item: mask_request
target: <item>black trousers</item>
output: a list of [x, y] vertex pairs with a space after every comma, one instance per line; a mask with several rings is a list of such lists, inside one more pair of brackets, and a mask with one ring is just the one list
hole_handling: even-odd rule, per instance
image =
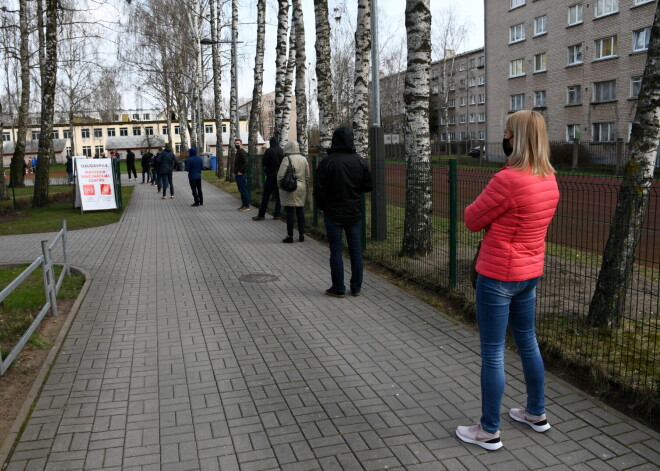
[[194, 200], [194, 203], [202, 205], [203, 203], [203, 196], [202, 191], [201, 178], [199, 179], [189, 179], [189, 182]]
[[298, 228], [299, 234], [303, 235], [305, 226], [304, 207], [297, 207], [285, 206], [287, 223], [287, 235], [292, 237], [295, 223], [294, 218], [294, 212], [296, 218], [298, 222]]
[[132, 173], [134, 177], [133, 178], [137, 179], [137, 175], [136, 168], [134, 163], [127, 162], [127, 169], [128, 177], [131, 178], [131, 173]]

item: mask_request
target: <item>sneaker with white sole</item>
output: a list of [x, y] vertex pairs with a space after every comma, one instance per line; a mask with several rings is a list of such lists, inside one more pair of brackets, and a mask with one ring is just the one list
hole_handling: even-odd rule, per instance
[[523, 408], [511, 408], [509, 412], [510, 417], [519, 422], [528, 424], [531, 428], [537, 432], [544, 432], [551, 428], [551, 427], [547, 420], [546, 414], [538, 415], [538, 416], [530, 414]]
[[491, 433], [484, 430], [480, 423], [470, 426], [459, 426], [456, 430], [456, 434], [458, 438], [465, 442], [477, 445], [485, 449], [493, 451], [500, 449], [503, 445], [500, 439], [500, 432]]

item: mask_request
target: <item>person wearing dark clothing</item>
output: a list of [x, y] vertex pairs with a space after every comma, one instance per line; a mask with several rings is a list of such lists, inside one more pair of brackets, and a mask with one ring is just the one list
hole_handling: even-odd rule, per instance
[[249, 211], [250, 209], [249, 195], [247, 183], [248, 155], [242, 147], [242, 139], [235, 139], [234, 143], [235, 143], [236, 152], [234, 166], [235, 178], [239, 192], [241, 196], [241, 207], [237, 209], [240, 211]]
[[319, 164], [314, 185], [314, 198], [319, 209], [323, 211], [326, 234], [330, 249], [330, 262], [332, 285], [325, 293], [329, 296], [344, 298], [346, 290], [344, 282], [342, 231], [346, 236], [351, 264], [350, 290], [353, 296], [359, 296], [361, 292], [363, 273], [362, 247], [360, 238], [361, 232], [362, 207], [361, 202], [362, 194], [372, 191], [371, 175], [367, 161], [355, 152], [353, 130], [341, 126], [333, 134], [331, 147], [328, 151], [328, 155]]
[[189, 157], [185, 162], [185, 169], [188, 173], [189, 182], [193, 196], [194, 202], [191, 206], [195, 207], [203, 205], [203, 198], [201, 180], [203, 165], [203, 159], [197, 155], [196, 148], [189, 148]]
[[161, 154], [158, 169], [158, 175], [160, 180], [159, 184], [162, 185], [163, 195], [161, 199], [165, 199], [168, 185], [170, 189], [170, 198], [174, 198], [174, 194], [172, 176], [173, 169], [177, 164], [177, 160], [174, 154], [171, 150], [167, 144]]
[[133, 174], [134, 179], [137, 180], [137, 174], [135, 164], [135, 156], [134, 152], [130, 149], [127, 150], [126, 159], [127, 170], [128, 176], [128, 180], [131, 181], [131, 174]]
[[273, 192], [275, 195], [275, 205], [273, 217], [276, 219], [279, 218], [281, 210], [281, 203], [277, 181], [277, 174], [284, 156], [283, 150], [279, 144], [279, 140], [275, 137], [271, 137], [270, 142], [270, 146], [265, 152], [262, 158], [262, 166], [266, 174], [261, 203], [259, 210], [258, 215], [251, 218], [256, 221], [264, 220], [269, 201]]
[[66, 156], [66, 161], [65, 166], [68, 177], [68, 181], [70, 184], [73, 180], [73, 164], [72, 157], [69, 155]]
[[158, 175], [158, 168], [160, 164], [160, 161], [162, 149], [152, 158], [151, 166], [152, 168], [152, 186], [157, 185], [157, 191], [160, 192], [160, 188], [161, 184]]
[[142, 179], [141, 184], [145, 184], [145, 173], [146, 175], [146, 183], [149, 183], [151, 180], [151, 170], [152, 158], [153, 156], [150, 151], [148, 151], [141, 154], [141, 167]]

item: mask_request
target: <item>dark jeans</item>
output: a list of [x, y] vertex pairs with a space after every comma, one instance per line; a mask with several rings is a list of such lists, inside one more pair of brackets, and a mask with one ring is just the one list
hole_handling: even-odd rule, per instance
[[326, 230], [326, 235], [330, 249], [330, 263], [332, 283], [331, 291], [343, 294], [347, 291], [344, 282], [344, 278], [342, 233], [345, 233], [347, 242], [351, 265], [351, 270], [350, 289], [352, 293], [360, 292], [363, 279], [363, 263], [361, 241], [361, 220], [354, 223], [337, 223], [333, 221], [325, 214], [324, 219]]
[[264, 185], [261, 203], [258, 214], [259, 217], [264, 217], [273, 191], [275, 195], [275, 202], [274, 217], [276, 218], [280, 216], [281, 210], [281, 205], [278, 187], [277, 184], [277, 174], [267, 175], [265, 180]]
[[199, 179], [189, 179], [189, 182], [194, 200], [194, 204], [203, 204], [203, 196], [202, 191], [201, 178]]
[[127, 171], [129, 180], [131, 178], [131, 174], [133, 174], [134, 178], [137, 179], [137, 175], [136, 168], [134, 163], [127, 163]]
[[156, 169], [153, 169], [152, 172], [152, 184], [157, 184], [160, 190], [159, 176], [157, 173]]
[[167, 196], [166, 195], [168, 185], [170, 189], [170, 195], [172, 196], [174, 195], [172, 175], [172, 172], [170, 172], [166, 174], [159, 174], [160, 181], [160, 185], [162, 185], [163, 195], [163, 196]]
[[146, 175], [146, 181], [148, 184], [151, 180], [151, 172], [149, 168], [142, 168], [142, 180], [143, 184], [145, 181], [145, 173]]
[[246, 173], [241, 175], [235, 175], [235, 178], [239, 192], [241, 196], [242, 207], [250, 207], [249, 195], [247, 185], [247, 177]]
[[293, 237], [294, 226], [295, 224], [294, 213], [298, 223], [298, 230], [300, 235], [304, 235], [305, 224], [304, 211], [304, 207], [297, 207], [285, 206], [287, 223], [287, 234], [289, 237]]

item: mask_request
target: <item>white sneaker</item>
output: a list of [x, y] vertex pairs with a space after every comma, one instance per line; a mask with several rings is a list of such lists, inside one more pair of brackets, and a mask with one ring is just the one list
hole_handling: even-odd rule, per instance
[[509, 412], [510, 417], [519, 422], [528, 424], [531, 428], [537, 432], [544, 432], [551, 428], [550, 424], [548, 422], [545, 414], [537, 416], [530, 414], [523, 408], [511, 408]]
[[470, 426], [459, 426], [456, 430], [456, 434], [458, 438], [465, 442], [477, 445], [485, 449], [493, 451], [500, 449], [503, 445], [500, 439], [500, 431], [493, 433], [488, 432], [484, 430], [480, 423]]

